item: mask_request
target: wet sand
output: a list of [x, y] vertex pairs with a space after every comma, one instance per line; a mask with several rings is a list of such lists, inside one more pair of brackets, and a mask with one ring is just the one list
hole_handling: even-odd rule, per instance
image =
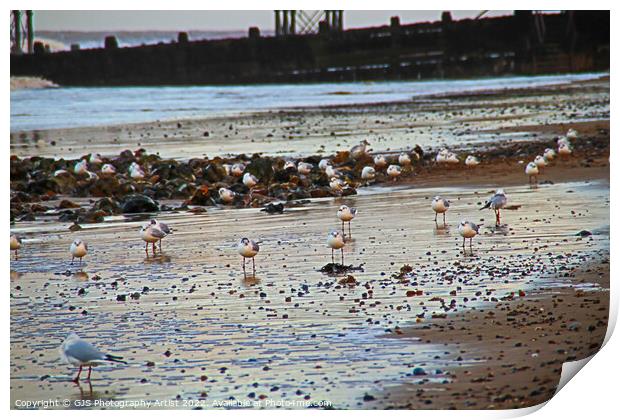
[[[73, 234], [53, 217], [14, 223], [12, 230], [26, 235], [19, 259], [11, 262], [11, 400], [56, 398], [126, 401], [135, 399], [179, 401], [177, 408], [212, 407], [223, 400], [252, 405], [280, 399], [303, 406], [328, 400], [334, 408], [416, 407], [421, 408], [501, 408], [533, 405], [550, 397], [558, 380], [560, 362], [594, 352], [606, 329], [609, 246], [609, 124], [596, 109], [609, 98], [596, 83], [592, 90], [567, 88], [551, 95], [568, 98], [556, 115], [564, 125], [573, 105], [592, 94], [589, 120], [577, 125], [583, 144], [570, 159], [547, 168], [537, 188], [530, 187], [515, 153], [521, 147], [528, 153], [553, 142], [553, 137], [565, 132], [565, 126], [555, 124], [534, 130], [525, 123], [551, 117], [547, 111], [526, 118], [470, 122], [484, 140], [462, 141], [462, 149], [492, 156], [475, 169], [427, 167], [399, 182], [360, 188], [357, 196], [317, 199], [287, 208], [283, 215], [268, 215], [258, 209], [207, 208], [204, 213], [164, 212], [157, 217], [173, 226], [175, 233], [164, 240], [163, 255], [146, 258], [138, 227], [151, 216], [112, 216], [97, 224], [82, 224], [83, 230]], [[92, 390], [85, 381], [78, 387], [69, 381], [75, 370], [59, 362], [57, 348], [70, 331], [76, 331], [108, 352], [125, 356], [130, 365], [97, 367], [93, 373]], [[360, 208], [352, 226], [354, 239], [345, 246], [346, 263], [364, 268], [350, 273], [356, 283], [340, 284], [344, 276], [329, 277], [318, 270], [332, 259], [324, 242], [328, 229], [340, 227], [335, 214], [341, 202]], [[262, 240], [255, 278], [245, 278], [234, 245], [240, 236]], [[504, 186], [514, 209], [503, 212], [503, 227], [495, 228], [493, 212], [477, 210], [497, 186]], [[407, 128], [386, 124], [386, 130], [375, 132], [374, 150], [394, 149], [410, 141]], [[464, 217], [484, 224], [471, 250], [464, 251], [455, 225]], [[76, 235], [89, 242], [91, 251], [83, 268], [69, 265], [68, 245]], [[446, 227], [434, 223], [429, 200], [438, 193], [452, 199]], [[358, 141], [356, 121], [341, 120], [351, 144]], [[520, 103], [521, 95], [496, 94], [495, 100]], [[414, 268], [410, 277], [394, 278], [405, 263]], [[173, 143], [156, 150], [182, 155], [197, 150], [173, 150]], [[300, 155], [315, 147], [310, 139], [294, 151]], [[465, 100], [481, 104], [490, 100], [483, 95]], [[386, 118], [386, 106], [380, 105], [375, 118]], [[454, 126], [424, 129], [453, 133]], [[70, 152], [51, 148], [51, 154]], [[576, 236], [582, 229], [593, 235]], [[328, 147], [342, 149], [345, 142]], [[576, 320], [580, 327], [568, 328]]]

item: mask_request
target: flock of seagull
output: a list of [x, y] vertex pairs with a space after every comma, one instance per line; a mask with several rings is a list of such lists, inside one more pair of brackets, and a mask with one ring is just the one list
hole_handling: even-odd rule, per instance
[[[89, 367], [88, 381], [93, 367], [105, 362], [127, 363], [120, 357], [102, 353], [72, 332], [63, 343], [60, 349], [62, 360], [80, 368], [74, 382], [78, 383], [83, 367]], [[339, 249], [341, 253], [341, 265], [344, 270], [344, 249], [347, 239], [352, 239], [351, 222], [357, 215], [357, 209], [342, 204], [338, 209], [336, 215], [341, 222], [341, 230], [329, 230], [326, 243], [332, 252], [332, 264], [334, 264], [334, 253]], [[377, 170], [383, 170], [387, 165], [386, 174], [394, 180], [401, 175], [402, 166], [410, 166], [413, 160], [420, 160], [419, 154], [412, 150], [411, 154], [404, 152], [399, 155], [397, 164], [388, 165], [388, 159], [382, 154], [374, 156], [374, 167], [368, 165], [362, 169], [361, 178], [367, 182], [375, 178]], [[162, 252], [162, 240], [173, 232], [166, 223], [153, 219], [141, 227], [141, 238], [145, 243], [145, 251], [148, 259], [150, 243], [154, 256], [156, 252], [156, 244], [159, 243], [159, 251]], [[255, 258], [260, 250], [260, 242], [244, 237], [237, 242], [236, 250], [241, 257], [244, 276], [246, 275], [246, 260], [252, 259], [252, 274], [256, 274]], [[529, 176], [531, 183], [550, 161], [557, 157], [554, 149], [549, 148], [526, 165], [525, 173]], [[508, 200], [503, 189], [498, 189], [493, 196], [488, 199], [480, 210], [489, 209], [494, 211], [496, 218], [496, 226], [501, 226], [500, 211], [505, 208]], [[330, 187], [337, 191], [341, 191], [348, 186], [339, 176], [338, 170], [333, 167], [328, 159], [322, 159], [317, 166], [331, 178]], [[245, 165], [238, 163], [233, 165], [225, 165], [228, 173], [235, 176], [243, 176], [242, 181], [250, 190], [260, 182], [255, 176], [245, 171]], [[458, 226], [458, 231], [463, 240], [463, 251], [469, 238], [470, 251], [473, 239], [479, 232], [481, 226], [468, 220], [462, 220]], [[577, 132], [571, 128], [566, 135], [557, 140], [558, 155], [566, 157], [572, 153], [571, 140], [577, 139]], [[450, 200], [436, 195], [431, 202], [431, 208], [435, 213], [435, 224], [440, 213], [443, 218], [443, 224], [446, 225], [446, 214], [450, 207]], [[83, 258], [88, 254], [88, 244], [80, 239], [76, 239], [70, 244], [71, 265], [77, 257], [81, 266]], [[461, 162], [455, 153], [443, 149], [438, 152], [435, 161], [439, 164], [456, 164]], [[285, 163], [285, 168], [296, 168], [300, 174], [307, 175], [312, 171], [313, 165], [306, 162], [297, 163], [290, 161]], [[23, 242], [18, 235], [12, 234], [10, 238], [10, 248], [17, 256]], [[233, 201], [236, 193], [226, 188], [221, 188], [218, 193], [223, 202], [228, 203]], [[368, 142], [364, 141], [350, 150], [353, 158], [359, 157], [366, 153]], [[144, 178], [145, 172], [135, 161], [129, 168], [130, 175], [134, 178]], [[82, 160], [76, 164], [74, 169], [76, 173], [88, 173], [88, 161]], [[481, 161], [471, 154], [465, 161], [465, 166], [472, 167], [478, 165]], [[110, 174], [117, 173], [112, 164], [104, 164], [101, 171]], [[90, 156], [90, 162], [101, 162], [101, 157], [96, 154]], [[345, 223], [348, 224], [348, 237], [345, 233]]]

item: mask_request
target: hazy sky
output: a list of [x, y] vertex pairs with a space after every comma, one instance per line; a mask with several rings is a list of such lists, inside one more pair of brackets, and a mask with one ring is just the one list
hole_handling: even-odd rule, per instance
[[[35, 30], [111, 31], [116, 30], [233, 30], [238, 29], [245, 30], [251, 26], [257, 26], [261, 29], [273, 30], [274, 22], [273, 11], [238, 11], [35, 11]], [[442, 11], [344, 11], [344, 26], [348, 28], [388, 24], [391, 16], [400, 16], [402, 23], [409, 23], [439, 19]], [[452, 15], [456, 19], [476, 16], [481, 11], [452, 11]], [[494, 11], [487, 14], [493, 16], [512, 13], [512, 11]]]

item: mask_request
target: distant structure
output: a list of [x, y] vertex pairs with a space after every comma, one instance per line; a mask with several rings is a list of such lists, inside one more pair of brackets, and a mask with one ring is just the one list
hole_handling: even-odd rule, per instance
[[292, 35], [304, 35], [315, 34], [325, 31], [343, 31], [343, 10], [274, 10], [275, 20], [275, 33], [276, 37]]
[[76, 49], [51, 53], [39, 42], [35, 42], [33, 54], [21, 54], [23, 34], [20, 14], [12, 14], [12, 22], [18, 22], [12, 31], [12, 49], [10, 71], [12, 76], [38, 76], [64, 86], [213, 85], [222, 84], [331, 82], [377, 80], [458, 79], [510, 75], [527, 75], [606, 71], [610, 69], [610, 14], [609, 10], [593, 11], [566, 11], [551, 13], [519, 10], [508, 16], [488, 17], [481, 13], [476, 18], [456, 20], [445, 10], [437, 21], [402, 24], [398, 16], [392, 17], [385, 25], [343, 30], [343, 11], [275, 11], [276, 36], [262, 36], [258, 28], [249, 28], [247, 37], [212, 40], [191, 40], [183, 33], [173, 42], [122, 48], [114, 36], [107, 36], [104, 48]]
[[[10, 42], [11, 54], [22, 54], [24, 51], [24, 46], [26, 46], [26, 52], [30, 53], [34, 53], [34, 30], [33, 11], [29, 10], [23, 11], [15, 10], [10, 12]], [[25, 14], [26, 19], [24, 23], [22, 18]]]

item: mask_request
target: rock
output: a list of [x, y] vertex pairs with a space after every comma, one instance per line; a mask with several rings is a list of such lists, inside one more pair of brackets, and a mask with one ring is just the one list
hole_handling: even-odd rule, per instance
[[159, 207], [157, 203], [149, 197], [141, 194], [133, 194], [125, 198], [122, 205], [122, 213], [148, 213], [155, 212], [159, 211]]
[[413, 369], [413, 375], [416, 376], [422, 376], [427, 375], [426, 371], [422, 368], [421, 367], [417, 367]]
[[106, 197], [99, 200], [92, 206], [92, 210], [101, 210], [107, 213], [107, 215], [118, 214], [123, 213], [121, 208], [117, 201], [108, 197]]
[[282, 214], [284, 210], [284, 205], [283, 203], [279, 203], [273, 204], [275, 203], [270, 203], [262, 209], [260, 210], [269, 214]]
[[64, 199], [66, 200], [62, 200], [58, 206], [59, 209], [80, 208], [80, 205], [69, 200]]
[[576, 236], [585, 237], [591, 236], [592, 234], [592, 232], [586, 230], [582, 230], [576, 234]]

